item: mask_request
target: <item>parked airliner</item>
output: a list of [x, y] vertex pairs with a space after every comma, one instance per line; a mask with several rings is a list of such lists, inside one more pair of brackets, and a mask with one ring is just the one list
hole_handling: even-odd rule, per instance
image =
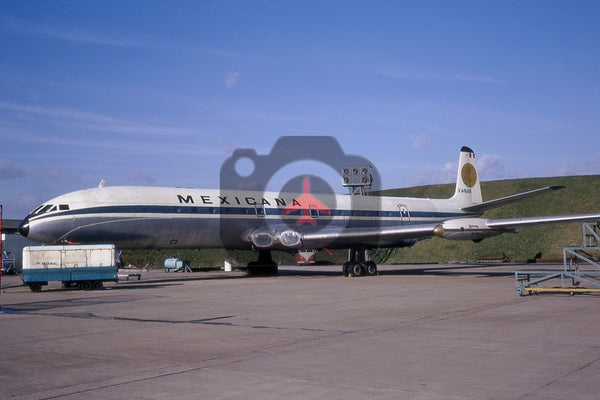
[[600, 213], [504, 219], [488, 219], [480, 217], [486, 210], [511, 202], [562, 188], [553, 186], [483, 202], [473, 149], [464, 146], [460, 152], [455, 194], [448, 199], [433, 199], [360, 195], [311, 194], [309, 178], [305, 178], [298, 193], [291, 193], [146, 187], [99, 187], [61, 195], [41, 205], [23, 220], [19, 228], [21, 234], [35, 241], [47, 244], [114, 244], [120, 249], [213, 248], [252, 249], [258, 252], [258, 260], [248, 264], [248, 273], [277, 273], [277, 266], [271, 259], [271, 250], [297, 251], [305, 249], [350, 249], [348, 260], [344, 265], [344, 273], [354, 275], [376, 275], [378, 266], [369, 259], [369, 249], [377, 247], [396, 247], [411, 246], [419, 240], [436, 236], [451, 240], [481, 240], [523, 227], [579, 221], [600, 221]]

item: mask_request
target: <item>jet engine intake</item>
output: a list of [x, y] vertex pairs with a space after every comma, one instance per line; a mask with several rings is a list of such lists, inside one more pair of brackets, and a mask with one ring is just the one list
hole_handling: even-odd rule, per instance
[[269, 231], [255, 230], [245, 237], [252, 243], [254, 247], [262, 249], [274, 248], [280, 245], [290, 248], [297, 248], [300, 246], [302, 237], [300, 233], [292, 230], [288, 230], [271, 232]]
[[296, 247], [300, 245], [301, 241], [301, 237], [300, 233], [297, 232], [292, 230], [287, 230], [282, 232], [278, 235], [280, 243], [285, 246], [288, 247]]
[[266, 232], [262, 232], [258, 231], [253, 233], [248, 236], [253, 245], [258, 248], [269, 248], [273, 246], [275, 242], [274, 237], [270, 233]]

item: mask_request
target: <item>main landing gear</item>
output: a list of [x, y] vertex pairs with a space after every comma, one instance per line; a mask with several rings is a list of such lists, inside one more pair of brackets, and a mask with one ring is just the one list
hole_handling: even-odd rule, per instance
[[349, 261], [343, 264], [343, 270], [344, 276], [352, 276], [352, 277], [365, 275], [370, 276], [376, 276], [378, 273], [376, 263], [370, 260], [368, 249], [360, 248], [350, 248], [348, 257]]
[[271, 252], [267, 250], [259, 251], [259, 256], [257, 261], [253, 261], [248, 263], [247, 268], [248, 274], [253, 275], [263, 275], [261, 276], [270, 275], [276, 275], [278, 272], [278, 265], [273, 261], [271, 256]]
[[[343, 264], [343, 272], [345, 276], [377, 276], [378, 271], [376, 263], [370, 260], [369, 254], [369, 250], [364, 248], [355, 248], [353, 249], [349, 249], [349, 261]], [[278, 271], [278, 266], [272, 259], [270, 250], [263, 250], [259, 252], [258, 260], [248, 263], [247, 270], [249, 275], [263, 276], [272, 275], [276, 275]]]

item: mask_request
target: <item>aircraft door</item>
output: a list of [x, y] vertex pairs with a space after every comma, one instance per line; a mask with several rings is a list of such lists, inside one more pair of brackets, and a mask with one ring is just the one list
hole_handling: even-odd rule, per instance
[[400, 219], [402, 225], [406, 225], [410, 224], [410, 214], [409, 210], [407, 206], [403, 204], [398, 204]]
[[266, 212], [265, 209], [264, 205], [257, 205], [259, 204], [255, 205], [255, 212], [257, 217], [265, 217]]

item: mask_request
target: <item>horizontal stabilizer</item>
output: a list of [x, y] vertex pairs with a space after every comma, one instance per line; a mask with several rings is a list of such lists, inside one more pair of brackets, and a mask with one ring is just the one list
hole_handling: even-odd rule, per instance
[[460, 210], [467, 212], [473, 212], [473, 213], [486, 211], [486, 210], [506, 204], [516, 201], [535, 196], [551, 191], [559, 190], [564, 188], [564, 186], [550, 186], [525, 192], [512, 195], [492, 200], [487, 201], [466, 207], [464, 207]]
[[487, 221], [487, 228], [500, 229], [506, 230], [527, 227], [531, 227], [555, 224], [575, 222], [587, 222], [600, 221], [600, 213], [594, 214], [585, 214], [567, 215], [547, 216], [503, 219], [493, 219]]

